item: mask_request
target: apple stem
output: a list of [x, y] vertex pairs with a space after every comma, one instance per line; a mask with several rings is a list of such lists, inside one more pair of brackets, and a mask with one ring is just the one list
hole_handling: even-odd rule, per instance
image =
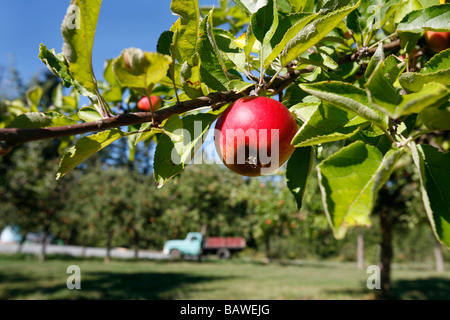
[[152, 123], [153, 127], [157, 127], [156, 122], [155, 124], [155, 119], [153, 107], [151, 99], [151, 91], [150, 93], [147, 89], [147, 96], [149, 103], [152, 116]]

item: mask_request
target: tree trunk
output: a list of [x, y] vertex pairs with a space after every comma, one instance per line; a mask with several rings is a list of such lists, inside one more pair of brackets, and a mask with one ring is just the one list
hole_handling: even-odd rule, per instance
[[45, 261], [46, 257], [46, 245], [47, 243], [48, 231], [46, 227], [45, 230], [43, 232], [43, 237], [41, 245], [41, 250], [39, 256], [39, 261]]
[[136, 259], [136, 261], [139, 257], [139, 235], [137, 231], [135, 229], [134, 231], [134, 259]]
[[16, 253], [20, 254], [21, 252], [22, 254], [23, 247], [26, 240], [26, 239], [25, 235], [20, 241], [16, 251]]
[[88, 238], [85, 234], [82, 239], [81, 257], [81, 258], [85, 258], [86, 257], [87, 245], [87, 238]]
[[201, 228], [201, 230], [202, 236], [206, 236], [207, 230], [207, 224], [203, 224]]
[[106, 249], [106, 253], [104, 261], [105, 263], [109, 263], [111, 260], [111, 248], [112, 232], [110, 231], [108, 231], [107, 234]]
[[86, 245], [87, 244], [83, 243], [81, 253], [81, 258], [85, 258], [86, 256], [86, 252], [87, 250]]
[[439, 272], [444, 272], [444, 261], [442, 253], [441, 246], [439, 242], [436, 242], [434, 249], [435, 256], [436, 260], [436, 270]]
[[391, 278], [390, 278], [392, 258], [393, 257], [392, 234], [392, 221], [389, 212], [389, 206], [383, 205], [380, 211], [380, 220], [382, 237], [381, 244], [380, 272], [381, 288], [381, 297], [385, 299], [392, 299], [393, 297], [391, 287]]
[[270, 243], [270, 238], [269, 234], [266, 234], [265, 237], [265, 246], [266, 256], [267, 262], [270, 262], [271, 260]]
[[364, 235], [362, 230], [360, 230], [358, 235], [357, 242], [357, 263], [359, 271], [364, 269]]

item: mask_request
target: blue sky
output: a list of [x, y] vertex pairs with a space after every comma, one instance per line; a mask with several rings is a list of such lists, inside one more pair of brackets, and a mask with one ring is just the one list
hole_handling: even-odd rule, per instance
[[[44, 44], [50, 49], [55, 48], [57, 52], [61, 52], [62, 44], [62, 37], [60, 31], [60, 26], [70, 2], [69, 0], [0, 0], [0, 66], [8, 67], [12, 59], [22, 78], [26, 82], [34, 75], [45, 69], [44, 65], [38, 57], [40, 43]], [[98, 79], [102, 79], [103, 64], [106, 59], [115, 58], [124, 48], [136, 47], [149, 51], [155, 51], [158, 38], [163, 31], [168, 30], [177, 18], [170, 11], [170, 0], [104, 0], [102, 6], [96, 32], [93, 55], [93, 61], [94, 71]], [[218, 0], [199, 0], [200, 5], [218, 5]]]

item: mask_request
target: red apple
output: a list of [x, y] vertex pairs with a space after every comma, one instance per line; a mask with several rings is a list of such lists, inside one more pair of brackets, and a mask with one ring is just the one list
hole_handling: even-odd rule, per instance
[[[145, 111], [151, 111], [150, 105], [148, 97], [144, 96], [138, 101], [137, 105], [140, 110]], [[160, 96], [153, 95], [150, 97], [153, 109], [153, 111], [155, 111], [161, 108], [162, 104], [162, 100]]]
[[444, 50], [450, 48], [450, 32], [444, 32], [426, 31], [424, 37], [426, 42], [430, 49], [436, 52], [439, 52]]
[[221, 114], [217, 121], [215, 128], [215, 144], [218, 155], [229, 169], [241, 175], [252, 177], [272, 173], [288, 160], [294, 150], [291, 141], [298, 129], [295, 119], [286, 107], [276, 100], [265, 97], [245, 97], [236, 101]]

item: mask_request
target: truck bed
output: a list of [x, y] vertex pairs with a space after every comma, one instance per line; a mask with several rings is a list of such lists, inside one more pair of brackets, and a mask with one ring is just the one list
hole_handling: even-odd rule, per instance
[[208, 237], [204, 239], [203, 247], [209, 249], [219, 248], [238, 249], [242, 249], [246, 247], [245, 239], [240, 237]]

